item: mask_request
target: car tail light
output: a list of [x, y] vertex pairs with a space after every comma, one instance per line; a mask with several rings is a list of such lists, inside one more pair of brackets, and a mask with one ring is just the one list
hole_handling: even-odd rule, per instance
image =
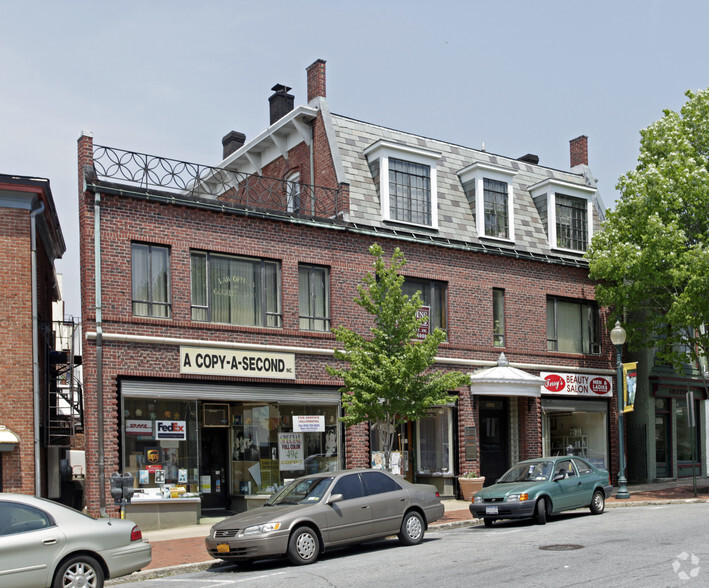
[[142, 540], [142, 533], [137, 525], [136, 524], [131, 531], [131, 535], [130, 540], [133, 541], [137, 541]]
[[440, 498], [440, 494], [437, 490], [436, 492], [436, 497], [439, 498]]

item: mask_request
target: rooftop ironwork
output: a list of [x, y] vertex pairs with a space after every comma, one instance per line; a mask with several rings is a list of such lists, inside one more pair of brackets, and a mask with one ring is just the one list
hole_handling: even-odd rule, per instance
[[142, 191], [160, 190], [181, 198], [211, 199], [223, 205], [329, 219], [337, 217], [346, 210], [347, 202], [341, 188], [330, 188], [243, 172], [226, 168], [205, 165], [103, 146], [95, 144], [93, 156], [94, 169], [98, 180], [116, 181]]

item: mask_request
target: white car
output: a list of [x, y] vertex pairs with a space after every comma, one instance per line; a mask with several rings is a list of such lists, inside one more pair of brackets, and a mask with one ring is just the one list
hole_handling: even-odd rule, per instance
[[142, 539], [142, 533], [132, 521], [112, 518], [94, 519], [76, 510], [48, 500], [20, 494], [0, 493], [0, 585], [15, 588], [68, 588], [73, 587], [102, 588], [105, 578], [113, 578], [128, 574], [147, 566], [151, 561], [151, 545]]

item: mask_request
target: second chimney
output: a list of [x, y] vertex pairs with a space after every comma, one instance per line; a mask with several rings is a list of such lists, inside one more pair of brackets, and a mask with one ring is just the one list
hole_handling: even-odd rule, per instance
[[291, 88], [281, 84], [276, 84], [270, 89], [275, 93], [269, 97], [270, 113], [270, 125], [274, 124], [278, 120], [294, 109], [294, 96], [288, 93], [291, 89]]
[[319, 97], [326, 98], [326, 61], [322, 59], [318, 59], [306, 68], [307, 76], [307, 99], [309, 104], [314, 99]]
[[574, 139], [570, 140], [570, 164], [572, 169], [578, 165], [584, 165], [588, 166], [588, 136], [582, 135]]
[[223, 159], [225, 159], [244, 145], [246, 137], [243, 133], [235, 131], [231, 131], [222, 138], [223, 152]]

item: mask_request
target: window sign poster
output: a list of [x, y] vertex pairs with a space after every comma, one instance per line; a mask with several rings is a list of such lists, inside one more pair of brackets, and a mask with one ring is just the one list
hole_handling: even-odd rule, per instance
[[187, 483], [188, 479], [187, 473], [187, 469], [183, 469], [179, 469], [178, 472], [178, 483]]
[[279, 469], [283, 471], [304, 470], [303, 433], [287, 433], [283, 432], [278, 434], [279, 460]]
[[157, 484], [161, 484], [165, 483], [165, 470], [160, 469], [162, 470], [156, 470], [155, 473], [155, 483]]
[[145, 485], [149, 484], [149, 471], [147, 470], [140, 470], [139, 473], [139, 484], [141, 485]]
[[211, 494], [211, 475], [201, 475], [200, 478], [200, 489], [201, 493], [206, 494]]
[[299, 416], [293, 415], [293, 432], [325, 432], [325, 419], [324, 415], [305, 415]]

